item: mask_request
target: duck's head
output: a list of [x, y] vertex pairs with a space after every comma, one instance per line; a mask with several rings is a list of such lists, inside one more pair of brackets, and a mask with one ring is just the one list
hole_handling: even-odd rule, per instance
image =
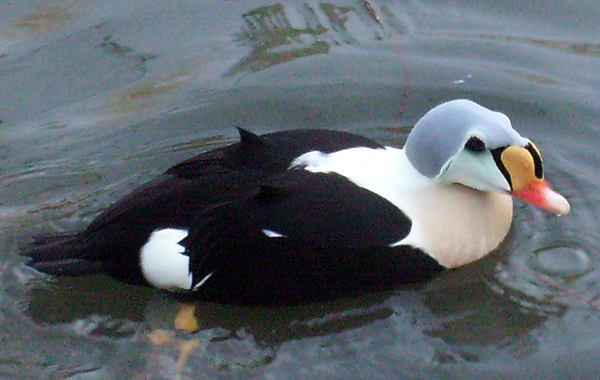
[[492, 111], [469, 100], [460, 99], [447, 102], [435, 107], [419, 120], [410, 134], [404, 148], [407, 156], [413, 166], [422, 174], [441, 184], [459, 183], [483, 191], [494, 191], [508, 193], [540, 208], [558, 214], [567, 214], [570, 210], [570, 205], [564, 197], [553, 190], [545, 180], [540, 152], [531, 141], [523, 137], [512, 128], [510, 120], [504, 114]]

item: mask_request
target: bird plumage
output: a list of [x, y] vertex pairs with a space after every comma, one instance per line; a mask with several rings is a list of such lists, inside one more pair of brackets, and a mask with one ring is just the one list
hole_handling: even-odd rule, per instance
[[[551, 195], [536, 204], [551, 211], [568, 211], [566, 200], [546, 186], [537, 149], [513, 130], [506, 116], [461, 99], [438, 106], [417, 123], [404, 150], [388, 147], [358, 135], [330, 130], [296, 130], [275, 132], [259, 136], [240, 128], [240, 142], [183, 161], [105, 210], [83, 231], [38, 239], [24, 254], [31, 257], [30, 266], [52, 274], [83, 274], [102, 272], [126, 282], [145, 285], [221, 302], [256, 303], [294, 302], [385, 289], [401, 283], [424, 281], [443, 269], [467, 264], [489, 253], [504, 239], [512, 219], [512, 202], [509, 194], [514, 190], [527, 201], [530, 187]], [[525, 184], [513, 189], [517, 180]]]

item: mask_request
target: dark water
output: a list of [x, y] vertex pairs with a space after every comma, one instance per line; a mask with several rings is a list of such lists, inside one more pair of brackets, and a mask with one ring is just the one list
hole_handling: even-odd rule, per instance
[[[598, 146], [600, 142], [600, 6], [593, 0], [564, 2], [472, 1], [370, 1], [373, 13], [359, 0], [327, 2], [205, 1], [73, 1], [10, 1], [0, 4], [0, 294], [0, 379], [192, 379], [215, 378], [285, 379], [434, 378], [463, 379], [597, 379], [600, 375], [600, 247]], [[152, 344], [147, 334], [158, 328], [169, 329], [177, 305], [159, 292], [120, 284], [103, 277], [83, 279], [53, 279], [27, 270], [18, 248], [36, 233], [84, 227], [98, 211], [182, 158], [236, 140], [234, 125], [260, 132], [296, 127], [326, 127], [357, 132], [389, 144], [402, 145], [409, 127], [435, 103], [465, 96], [510, 116], [516, 129], [535, 141], [544, 154], [548, 180], [572, 202], [572, 214], [557, 218], [517, 202], [513, 233], [496, 254], [466, 268], [446, 273], [425, 286], [320, 304], [271, 309], [201, 304], [197, 313], [204, 328], [194, 335], [179, 334], [164, 344]], [[185, 345], [195, 345], [187, 360], [178, 360]]]

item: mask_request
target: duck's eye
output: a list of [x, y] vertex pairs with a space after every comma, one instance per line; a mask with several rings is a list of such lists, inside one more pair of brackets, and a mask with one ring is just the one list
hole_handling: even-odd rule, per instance
[[473, 136], [469, 138], [469, 140], [464, 144], [464, 149], [477, 153], [485, 151], [487, 149], [485, 143], [480, 139], [477, 137]]

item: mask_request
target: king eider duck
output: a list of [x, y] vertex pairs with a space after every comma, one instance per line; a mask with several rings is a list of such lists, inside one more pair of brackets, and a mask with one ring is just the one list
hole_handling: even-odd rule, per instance
[[290, 130], [258, 135], [239, 128], [240, 142], [195, 156], [170, 168], [162, 176], [139, 188], [100, 214], [85, 230], [38, 238], [24, 254], [31, 258], [30, 267], [54, 275], [76, 275], [104, 273], [127, 283], [141, 284], [202, 299], [222, 302], [271, 304], [316, 299], [387, 289], [401, 284], [426, 280], [445, 268], [454, 268], [473, 262], [488, 254], [503, 241], [512, 222], [512, 196], [555, 214], [567, 214], [571, 207], [565, 198], [550, 188], [544, 177], [541, 154], [533, 143], [512, 129], [510, 120], [504, 115], [463, 99], [444, 103], [427, 112], [413, 128], [403, 149], [388, 147], [355, 134], [330, 130]]

